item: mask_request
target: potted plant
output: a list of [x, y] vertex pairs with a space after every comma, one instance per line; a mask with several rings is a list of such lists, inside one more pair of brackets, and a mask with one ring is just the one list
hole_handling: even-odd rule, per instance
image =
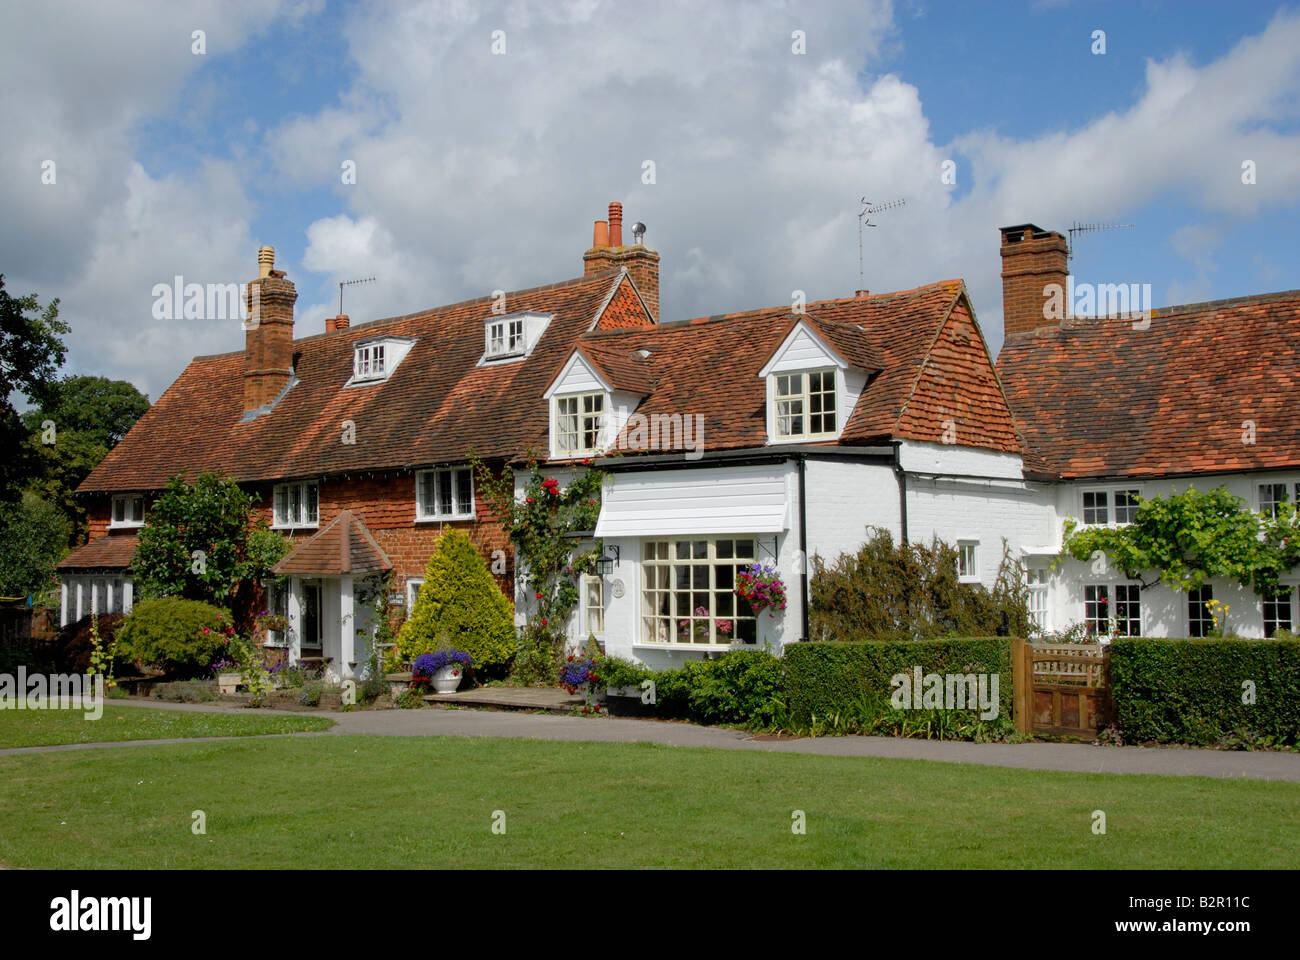
[[425, 690], [431, 683], [436, 692], [443, 694], [456, 692], [463, 678], [471, 671], [473, 664], [472, 657], [466, 652], [453, 649], [422, 654], [416, 657], [412, 669], [411, 689]]
[[559, 683], [571, 695], [582, 693], [587, 706], [592, 702], [590, 696], [594, 685], [598, 680], [596, 672], [596, 658], [585, 653], [580, 655], [570, 655], [562, 665], [559, 674]]
[[738, 572], [733, 592], [742, 599], [748, 601], [756, 616], [766, 609], [773, 618], [780, 612], [784, 612], [787, 605], [786, 587], [774, 568], [763, 565], [756, 562]]
[[216, 677], [220, 693], [224, 695], [234, 695], [237, 691], [238, 685], [242, 682], [243, 674], [239, 664], [232, 660], [224, 657], [212, 663], [212, 668]]

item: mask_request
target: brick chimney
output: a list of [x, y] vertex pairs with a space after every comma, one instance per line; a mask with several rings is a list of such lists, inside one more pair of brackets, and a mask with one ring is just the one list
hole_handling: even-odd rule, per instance
[[286, 279], [283, 271], [274, 270], [274, 249], [264, 245], [258, 252], [259, 275], [257, 279], [247, 285], [246, 298], [247, 310], [244, 385], [244, 410], [246, 414], [268, 407], [290, 383], [293, 354], [293, 311], [297, 296], [295, 285]]
[[350, 316], [343, 314], [326, 318], [326, 331], [329, 332], [340, 330], [348, 329], [350, 325]]
[[638, 233], [635, 244], [624, 245], [622, 235], [622, 203], [610, 202], [607, 221], [595, 221], [592, 248], [584, 253], [584, 276], [620, 267], [626, 268], [656, 322], [659, 322], [659, 253], [644, 246]]
[[1047, 232], [1031, 223], [1001, 228], [1004, 335], [1008, 337], [1029, 332], [1042, 327], [1055, 325], [1058, 321], [1044, 318], [1044, 307], [1050, 294], [1047, 289], [1050, 284], [1059, 284], [1062, 291], [1066, 288], [1068, 269], [1068, 249], [1065, 237], [1058, 232]]

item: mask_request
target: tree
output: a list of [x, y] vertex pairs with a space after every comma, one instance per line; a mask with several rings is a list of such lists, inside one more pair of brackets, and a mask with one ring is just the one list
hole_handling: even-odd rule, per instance
[[0, 448], [7, 452], [0, 460], [0, 502], [14, 503], [18, 500], [25, 480], [32, 471], [30, 447], [24, 443], [24, 426], [10, 399], [15, 392], [22, 394], [30, 403], [43, 404], [50, 401], [56, 372], [66, 357], [66, 348], [61, 337], [69, 332], [68, 324], [58, 319], [58, 299], [53, 300], [42, 310], [34, 293], [22, 298], [12, 298], [4, 291], [3, 276], [0, 274]]
[[0, 511], [0, 595], [9, 596], [39, 595], [58, 585], [53, 568], [65, 553], [69, 523], [58, 508], [33, 494], [26, 493], [17, 505]]
[[450, 528], [439, 539], [428, 561], [424, 582], [419, 589], [414, 609], [398, 634], [397, 646], [404, 659], [412, 660], [421, 653], [432, 652], [442, 643], [470, 654], [477, 669], [505, 666], [516, 651], [512, 606], [496, 583], [483, 558], [465, 533]]
[[256, 515], [254, 500], [233, 481], [212, 473], [201, 473], [191, 485], [181, 475], [171, 478], [163, 494], [148, 512], [131, 570], [146, 597], [178, 597], [224, 605], [243, 584], [271, 576], [270, 568], [288, 552], [288, 544]]
[[1144, 572], [1155, 571], [1155, 578], [1142, 583], [1145, 588], [1160, 582], [1179, 592], [1198, 589], [1210, 578], [1232, 578], [1264, 597], [1277, 593], [1279, 578], [1300, 564], [1300, 532], [1295, 504], [1281, 503], [1276, 516], [1251, 511], [1245, 502], [1221, 487], [1205, 493], [1190, 488], [1183, 493], [1141, 500], [1132, 522], [1124, 527], [1077, 527], [1073, 520], [1066, 522], [1062, 553], [1086, 562], [1100, 555], [1131, 579], [1142, 581]]
[[96, 376], [70, 375], [55, 383], [46, 402], [21, 416], [28, 434], [29, 456], [32, 471], [27, 488], [59, 507], [70, 522], [68, 544], [83, 542], [87, 523], [85, 507], [75, 499], [75, 490], [149, 407], [148, 398], [129, 383]]

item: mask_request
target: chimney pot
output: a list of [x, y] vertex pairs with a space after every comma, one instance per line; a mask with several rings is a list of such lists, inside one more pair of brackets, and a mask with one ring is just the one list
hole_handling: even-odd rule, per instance
[[869, 290], [864, 289], [860, 289], [855, 291], [855, 296], [860, 298], [869, 296]]
[[259, 279], [265, 278], [270, 276], [274, 263], [274, 248], [270, 246], [261, 246], [258, 251]]
[[622, 247], [622, 205], [619, 201], [610, 202], [608, 209], [609, 225], [609, 234], [608, 239], [610, 247]]
[[350, 317], [344, 313], [336, 316], [327, 318], [326, 323], [326, 328], [327, 332], [348, 329], [350, 325]]
[[601, 249], [609, 247], [609, 230], [607, 222], [602, 220], [598, 220], [594, 222], [592, 248]]

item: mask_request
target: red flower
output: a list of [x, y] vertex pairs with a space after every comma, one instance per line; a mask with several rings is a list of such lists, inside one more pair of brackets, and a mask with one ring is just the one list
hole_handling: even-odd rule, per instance
[[548, 624], [548, 620], [544, 619], [543, 618], [540, 622], [541, 626], [545, 626]]
[[534, 503], [534, 498], [530, 497], [527, 497], [526, 500], [527, 503]]
[[543, 598], [543, 594], [539, 592], [535, 594], [535, 598], [539, 600]]

